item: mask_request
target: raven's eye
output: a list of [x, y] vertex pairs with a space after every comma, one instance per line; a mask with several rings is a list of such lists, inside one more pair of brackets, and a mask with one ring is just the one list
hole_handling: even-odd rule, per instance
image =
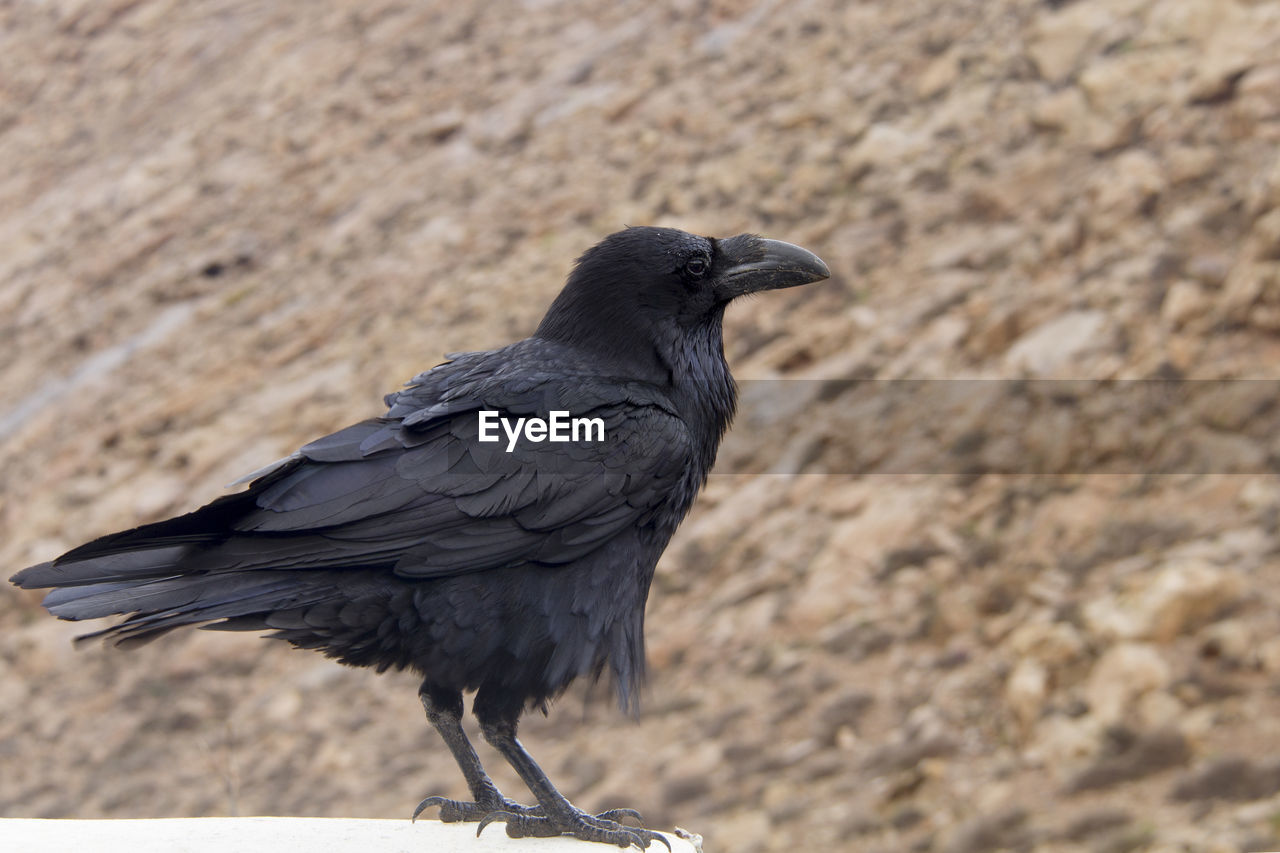
[[708, 261], [704, 258], [699, 256], [692, 258], [685, 263], [685, 272], [692, 277], [696, 278], [700, 278], [707, 272], [708, 266]]

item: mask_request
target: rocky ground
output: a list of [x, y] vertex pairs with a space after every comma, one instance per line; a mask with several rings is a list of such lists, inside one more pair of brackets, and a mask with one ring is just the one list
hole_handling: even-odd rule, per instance
[[[102, 533], [194, 507], [231, 480], [323, 433], [378, 411], [380, 395], [451, 350], [485, 348], [529, 333], [578, 252], [623, 224], [664, 223], [719, 236], [750, 230], [810, 246], [831, 264], [832, 281], [732, 308], [726, 348], [744, 387], [742, 412], [706, 494], [663, 561], [648, 612], [652, 683], [638, 723], [611, 709], [606, 690], [579, 690], [525, 725], [525, 740], [569, 795], [585, 807], [637, 806], [653, 824], [699, 830], [711, 851], [1220, 851], [1280, 849], [1280, 481], [1274, 474], [1280, 387], [1268, 382], [1177, 382], [1274, 378], [1280, 343], [1280, 3], [1219, 0], [974, 0], [871, 3], [686, 0], [669, 4], [558, 2], [430, 3], [71, 0], [0, 5], [0, 564], [3, 575]], [[0, 815], [105, 817], [260, 814], [402, 817], [427, 793], [464, 794], [456, 768], [423, 721], [411, 677], [358, 672], [248, 636], [187, 633], [130, 653], [69, 645], [76, 632], [7, 584], [0, 594]], [[1169, 395], [1138, 406], [1138, 380], [1161, 380]]]

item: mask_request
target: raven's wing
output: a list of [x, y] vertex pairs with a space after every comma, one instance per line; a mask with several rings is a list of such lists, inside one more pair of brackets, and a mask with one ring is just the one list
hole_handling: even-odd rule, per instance
[[[305, 446], [296, 462], [269, 478], [270, 483], [256, 492], [254, 508], [235, 520], [231, 528], [247, 539], [308, 540], [308, 553], [295, 556], [306, 565], [329, 560], [325, 552], [335, 550], [356, 565], [387, 564], [404, 577], [434, 577], [528, 563], [555, 565], [571, 562], [600, 546], [624, 528], [650, 521], [680, 485], [689, 458], [690, 438], [685, 424], [665, 407], [626, 399], [595, 400], [592, 407], [573, 410], [573, 417], [601, 419], [604, 440], [533, 443], [522, 437], [509, 452], [505, 433], [495, 442], [479, 441], [479, 405], [399, 418], [368, 420]], [[509, 419], [537, 416], [540, 406], [510, 400], [505, 407], [490, 409]], [[280, 568], [276, 557], [264, 550], [261, 567]]]
[[[601, 546], [621, 530], [651, 521], [681, 489], [691, 447], [689, 431], [662, 396], [640, 386], [599, 382], [567, 383], [544, 381], [472, 385], [470, 393], [441, 394], [430, 388], [417, 396], [401, 392], [386, 417], [362, 422], [312, 443], [252, 483], [246, 492], [223, 497], [193, 513], [100, 538], [47, 563], [22, 570], [13, 580], [23, 587], [74, 587], [80, 592], [52, 593], [46, 604], [65, 604], [66, 614], [88, 619], [137, 603], [135, 583], [155, 579], [214, 582], [213, 576], [264, 570], [384, 569], [409, 578], [431, 578], [528, 563], [551, 566], [567, 563]], [[479, 410], [492, 409], [509, 418], [546, 414], [547, 403], [604, 422], [604, 441], [519, 443], [508, 453], [505, 441], [479, 442]]]

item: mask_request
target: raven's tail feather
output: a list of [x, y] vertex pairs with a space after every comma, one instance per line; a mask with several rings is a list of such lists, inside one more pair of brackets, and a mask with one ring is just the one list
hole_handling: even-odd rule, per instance
[[232, 521], [245, 511], [246, 503], [252, 507], [252, 492], [223, 496], [191, 513], [101, 537], [78, 547], [52, 561], [32, 566], [18, 572], [9, 580], [22, 588], [74, 587], [169, 576], [181, 573], [180, 566], [193, 553], [213, 547], [230, 537]]
[[77, 638], [77, 642], [102, 639], [121, 647], [142, 645], [176, 628], [185, 626], [216, 627], [226, 630], [251, 630], [269, 627], [261, 614], [313, 605], [333, 595], [334, 586], [329, 577], [309, 579], [316, 582], [299, 584], [297, 576], [288, 577], [282, 572], [247, 572], [203, 576], [199, 578], [184, 576], [156, 580], [141, 584], [110, 584], [54, 590], [44, 603], [54, 614], [67, 619], [82, 619], [121, 613], [134, 613], [122, 623]]
[[252, 499], [248, 492], [224, 497], [192, 513], [102, 537], [77, 548], [52, 561], [32, 566], [15, 574], [10, 580], [21, 588], [52, 588], [42, 604], [58, 618], [75, 621], [127, 614], [129, 618], [118, 624], [77, 638], [77, 642], [100, 639], [122, 646], [141, 645], [173, 629], [187, 625], [204, 626], [226, 619], [218, 627], [247, 630], [255, 614], [309, 606], [335, 594], [335, 579], [332, 572], [292, 572], [258, 567], [237, 569], [233, 559], [220, 566], [219, 549], [233, 537], [232, 522]]

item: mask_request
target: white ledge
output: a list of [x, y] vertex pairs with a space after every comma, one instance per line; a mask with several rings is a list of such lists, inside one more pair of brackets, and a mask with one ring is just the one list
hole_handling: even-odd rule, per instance
[[[477, 839], [474, 824], [447, 824], [432, 820], [410, 820], [267, 817], [227, 818], [85, 820], [75, 819], [0, 819], [0, 847], [25, 853], [199, 853], [310, 851], [341, 853], [491, 853], [495, 851], [524, 851], [531, 853], [602, 853], [617, 847], [587, 843], [571, 837], [509, 839], [500, 823], [491, 825]], [[667, 833], [673, 853], [699, 853], [701, 845]], [[649, 846], [648, 853], [667, 852], [658, 841]]]

